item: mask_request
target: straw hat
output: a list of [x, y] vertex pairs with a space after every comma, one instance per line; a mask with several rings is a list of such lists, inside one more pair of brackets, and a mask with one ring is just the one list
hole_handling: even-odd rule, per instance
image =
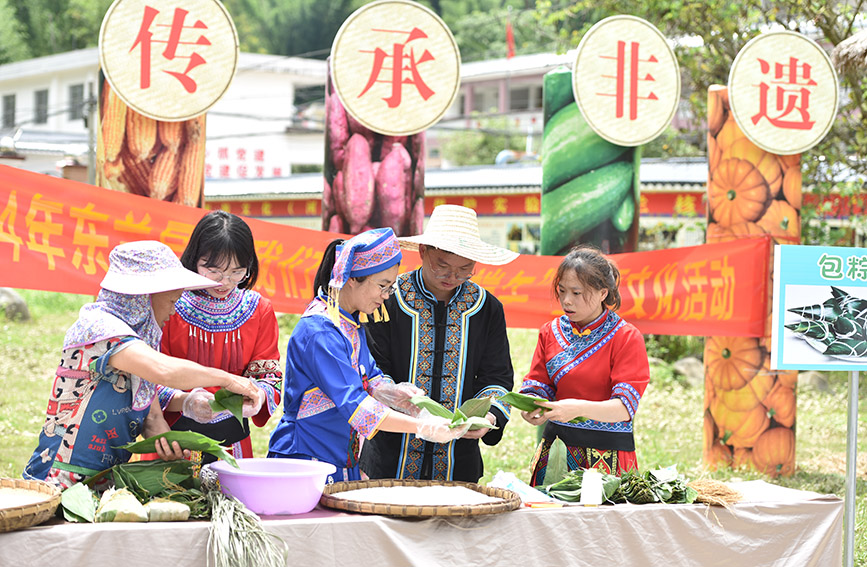
[[100, 286], [110, 291], [130, 295], [144, 295], [182, 289], [188, 290], [218, 287], [220, 283], [209, 279], [185, 268], [172, 250], [166, 245], [157, 241], [137, 241], [117, 245], [109, 255], [110, 266]]
[[509, 263], [518, 257], [518, 253], [486, 243], [481, 240], [476, 212], [470, 208], [454, 205], [441, 205], [434, 208], [424, 233], [420, 235], [398, 239], [403, 248], [409, 250], [418, 250], [418, 244], [435, 247], [473, 261], [491, 265], [501, 265]]

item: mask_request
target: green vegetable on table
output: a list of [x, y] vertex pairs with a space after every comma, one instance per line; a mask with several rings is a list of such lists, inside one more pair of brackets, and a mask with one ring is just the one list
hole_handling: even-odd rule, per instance
[[70, 522], [86, 522], [90, 523], [94, 522], [95, 515], [98, 501], [92, 491], [84, 483], [77, 483], [61, 492], [61, 509], [64, 519]]
[[133, 453], [154, 453], [156, 441], [165, 437], [169, 443], [178, 441], [182, 449], [186, 449], [206, 452], [218, 458], [226, 461], [234, 467], [239, 468], [235, 458], [222, 447], [219, 442], [198, 433], [190, 431], [170, 431], [119, 447]]
[[436, 416], [442, 417], [451, 421], [450, 427], [455, 428], [470, 423], [470, 430], [475, 430], [483, 428], [496, 429], [498, 428], [489, 422], [485, 416], [488, 412], [491, 402], [490, 398], [476, 398], [465, 401], [454, 413], [427, 396], [422, 395], [410, 397], [410, 402]]
[[243, 396], [233, 392], [225, 388], [220, 388], [214, 395], [214, 399], [209, 402], [211, 409], [216, 413], [228, 410], [243, 424]]

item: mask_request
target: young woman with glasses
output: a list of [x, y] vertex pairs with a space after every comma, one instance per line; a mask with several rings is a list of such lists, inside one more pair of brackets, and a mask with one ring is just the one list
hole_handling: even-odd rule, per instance
[[220, 210], [208, 213], [199, 221], [181, 258], [182, 265], [221, 285], [206, 290], [184, 293], [176, 304], [176, 312], [164, 328], [161, 348], [164, 353], [225, 370], [233, 374], [249, 378], [259, 389], [259, 403], [244, 409], [243, 424], [227, 411], [214, 415], [208, 402], [213, 399], [214, 388], [180, 391], [169, 388], [159, 388], [159, 399], [172, 429], [197, 431], [219, 441], [225, 441], [235, 457], [253, 457], [249, 436], [249, 419], [258, 427], [264, 426], [280, 402], [280, 386], [282, 375], [278, 345], [278, 325], [271, 302], [252, 289], [258, 277], [258, 261], [250, 228], [240, 217]]

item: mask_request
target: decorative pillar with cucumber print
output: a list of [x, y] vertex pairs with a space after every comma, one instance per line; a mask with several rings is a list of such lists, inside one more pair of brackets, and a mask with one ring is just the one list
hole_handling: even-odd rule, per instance
[[[771, 371], [769, 355], [772, 301], [768, 301], [767, 323], [763, 337], [707, 337], [705, 346], [704, 461], [711, 467], [753, 468], [772, 476], [793, 474], [795, 463], [795, 431], [797, 371]], [[778, 244], [800, 244], [801, 175], [799, 155], [778, 155], [767, 152], [752, 143], [739, 128], [731, 114], [727, 87], [711, 86], [708, 92], [708, 218], [707, 243], [713, 243], [768, 234]], [[769, 295], [774, 286], [768, 285]]]
[[605, 254], [635, 251], [637, 245], [639, 201], [639, 169], [641, 148], [615, 145], [599, 136], [585, 121], [573, 95], [572, 72], [566, 67], [560, 67], [544, 75], [543, 87], [544, 130], [542, 144], [541, 255], [561, 255], [577, 244], [588, 243], [598, 246]]

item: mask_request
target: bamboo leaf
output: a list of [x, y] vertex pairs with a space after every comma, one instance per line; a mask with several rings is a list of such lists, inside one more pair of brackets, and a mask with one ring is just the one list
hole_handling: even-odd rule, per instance
[[545, 477], [545, 483], [549, 485], [557, 483], [565, 477], [569, 471], [567, 460], [567, 456], [568, 452], [564, 442], [558, 437], [553, 442], [549, 450], [548, 462]]
[[485, 417], [490, 409], [491, 403], [491, 398], [487, 397], [483, 397], [481, 398], [472, 398], [465, 401], [459, 408], [461, 412], [468, 417], [476, 416], [481, 417]]
[[417, 396], [410, 397], [410, 402], [423, 409], [427, 409], [431, 414], [451, 420], [453, 417], [453, 413], [439, 403], [424, 395]]
[[[542, 409], [543, 413], [551, 409], [544, 406], [539, 405], [539, 402], [545, 402], [550, 401], [545, 399], [516, 392], [510, 392], [498, 398], [500, 401], [507, 404], [522, 411], [531, 412], [537, 409]], [[580, 423], [588, 420], [583, 417], [577, 417], [569, 421], [569, 423]]]
[[540, 408], [544, 411], [548, 411], [548, 408], [538, 405], [538, 402], [548, 401], [545, 399], [516, 392], [510, 392], [498, 398], [500, 401], [520, 410], [530, 412]]
[[61, 497], [61, 505], [64, 518], [70, 522], [94, 522], [97, 503], [93, 492], [89, 487], [82, 483], [76, 483], [62, 492]]
[[237, 420], [243, 424], [243, 396], [233, 392], [225, 388], [220, 388], [214, 395], [214, 399], [209, 401], [210, 408], [216, 413], [227, 410], [231, 412]]
[[234, 467], [239, 468], [234, 457], [230, 454], [216, 441], [196, 432], [188, 431], [170, 431], [143, 440], [124, 445], [118, 448], [124, 449], [132, 453], [152, 453], [156, 451], [155, 446], [156, 441], [162, 438], [166, 438], [170, 443], [176, 441], [180, 444], [181, 448], [206, 452], [226, 461]]
[[[463, 408], [466, 402], [453, 413], [437, 402], [426, 396], [421, 395], [410, 398], [410, 402], [424, 409], [426, 409], [432, 414], [450, 420], [449, 428], [455, 428], [470, 423], [470, 430], [474, 430], [482, 428], [496, 429], [497, 427], [493, 425], [483, 416], [487, 414], [487, 408], [482, 416], [476, 415], [469, 415], [464, 412]], [[487, 399], [488, 409], [490, 406], [490, 398], [483, 398], [481, 403], [476, 403], [470, 404], [470, 408], [476, 411], [480, 411]]]

